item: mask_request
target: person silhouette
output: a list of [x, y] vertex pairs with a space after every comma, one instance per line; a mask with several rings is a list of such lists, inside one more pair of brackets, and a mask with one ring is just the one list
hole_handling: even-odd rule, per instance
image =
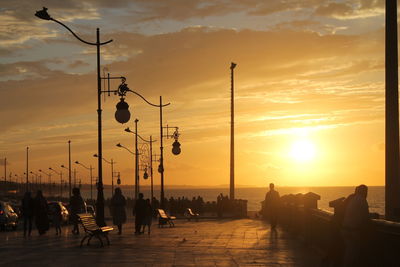
[[23, 218], [24, 236], [25, 238], [28, 230], [28, 236], [32, 235], [31, 234], [32, 228], [32, 223], [34, 215], [35, 204], [34, 200], [31, 195], [31, 192], [27, 191], [28, 192], [25, 192], [24, 196], [21, 202], [21, 210]]
[[365, 266], [362, 262], [362, 250], [366, 243], [366, 239], [368, 235], [370, 225], [369, 206], [367, 201], [368, 187], [362, 184], [356, 187], [354, 194], [350, 196], [345, 208], [342, 226], [342, 232], [345, 248], [343, 262], [343, 266]]
[[38, 190], [36, 196], [34, 200], [35, 206], [35, 220], [36, 228], [38, 229], [39, 235], [44, 235], [49, 228], [48, 209], [47, 201], [44, 197], [41, 190]]
[[78, 235], [79, 233], [78, 219], [79, 219], [77, 214], [85, 212], [85, 204], [83, 199], [80, 194], [80, 189], [75, 187], [72, 190], [73, 195], [71, 196], [70, 200], [71, 220], [73, 224], [73, 228], [72, 233]]
[[277, 225], [279, 208], [280, 196], [278, 192], [274, 189], [274, 185], [275, 184], [271, 183], [269, 185], [270, 191], [268, 191], [265, 197], [264, 207], [265, 209], [266, 217], [269, 219], [272, 231], [273, 230], [275, 230]]
[[122, 233], [122, 226], [126, 221], [126, 213], [125, 208], [126, 204], [126, 200], [122, 193], [121, 189], [119, 187], [115, 189], [115, 193], [111, 199], [111, 211], [113, 219], [113, 224], [118, 226], [118, 234], [121, 235]]
[[144, 197], [143, 193], [139, 193], [139, 198], [136, 200], [133, 212], [135, 216], [135, 234], [140, 234], [141, 232], [141, 227], [145, 216], [146, 206], [145, 200], [142, 198]]
[[146, 232], [145, 231], [146, 225], [148, 228], [148, 234], [150, 234], [152, 221], [152, 212], [153, 214], [152, 207], [150, 201], [150, 199], [146, 199], [145, 202], [145, 212], [144, 217], [142, 222], [143, 230], [142, 228], [142, 233]]

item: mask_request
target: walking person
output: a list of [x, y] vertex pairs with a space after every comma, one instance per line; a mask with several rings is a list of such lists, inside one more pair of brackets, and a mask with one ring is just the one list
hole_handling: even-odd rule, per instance
[[77, 214], [85, 212], [85, 204], [80, 194], [80, 189], [75, 187], [72, 190], [73, 195], [71, 196], [70, 201], [71, 217], [70, 217], [73, 224], [73, 228], [72, 233], [78, 235], [79, 235], [79, 228], [78, 223], [79, 223], [78, 219], [79, 219]]
[[271, 182], [269, 186], [270, 190], [266, 195], [265, 198], [264, 205], [266, 216], [269, 219], [272, 231], [273, 230], [275, 230], [277, 225], [278, 216], [280, 200], [280, 196], [278, 192], [274, 189], [274, 184], [272, 183]]
[[47, 201], [43, 195], [41, 190], [38, 190], [36, 196], [34, 200], [35, 212], [34, 211], [35, 216], [35, 220], [36, 228], [38, 229], [39, 235], [44, 235], [49, 228], [48, 208]]
[[369, 253], [363, 253], [363, 250], [368, 243], [368, 239], [370, 232], [370, 227], [369, 206], [367, 201], [368, 187], [365, 185], [359, 185], [356, 189], [354, 194], [350, 196], [345, 208], [342, 226], [342, 234], [345, 246], [344, 257], [343, 262], [345, 266], [366, 266], [365, 257]]
[[146, 199], [145, 202], [145, 209], [144, 216], [142, 224], [143, 226], [142, 233], [146, 232], [145, 231], [146, 225], [148, 229], [148, 234], [150, 235], [151, 230], [152, 218], [152, 214], [153, 212], [152, 207], [150, 201], [150, 199]]
[[61, 235], [61, 222], [62, 218], [61, 209], [60, 205], [57, 202], [54, 206], [54, 207], [52, 215], [52, 221], [56, 231], [56, 235]]
[[118, 234], [121, 235], [122, 233], [122, 226], [126, 221], [126, 213], [125, 208], [126, 204], [126, 200], [122, 193], [121, 188], [117, 187], [113, 196], [111, 199], [111, 212], [113, 219], [113, 224], [118, 226]]
[[144, 197], [143, 193], [139, 193], [139, 197], [136, 201], [133, 212], [135, 216], [135, 234], [139, 234], [141, 233], [141, 229], [144, 217], [145, 217], [146, 204], [144, 199], [142, 198]]
[[31, 192], [27, 191], [24, 195], [24, 196], [21, 202], [21, 212], [23, 217], [24, 237], [26, 237], [28, 230], [28, 236], [32, 235], [31, 234], [33, 217], [34, 217], [34, 213], [35, 205], [34, 200], [31, 195]]

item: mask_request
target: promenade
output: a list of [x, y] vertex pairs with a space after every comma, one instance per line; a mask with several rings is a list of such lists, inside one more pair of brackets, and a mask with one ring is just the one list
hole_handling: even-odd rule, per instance
[[63, 227], [62, 236], [56, 236], [53, 228], [44, 236], [38, 236], [37, 231], [32, 232], [32, 236], [24, 239], [20, 230], [16, 232], [0, 232], [0, 266], [142, 266], [318, 266], [319, 258], [316, 253], [286, 232], [279, 228], [276, 232], [271, 232], [268, 224], [260, 220], [246, 219], [236, 220], [201, 220], [197, 222], [189, 222], [185, 220], [177, 220], [174, 228], [165, 227], [160, 229], [154, 223], [151, 235], [143, 234], [135, 237], [132, 222], [125, 224], [124, 233], [119, 236], [115, 230], [110, 234], [111, 245], [100, 248], [96, 239], [92, 240], [90, 246], [78, 247], [83, 233], [76, 237], [70, 233], [70, 226]]

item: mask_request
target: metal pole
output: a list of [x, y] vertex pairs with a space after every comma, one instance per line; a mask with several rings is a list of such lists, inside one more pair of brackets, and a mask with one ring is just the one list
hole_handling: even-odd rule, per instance
[[73, 181], [74, 189], [76, 186], [76, 170], [75, 167], [73, 173], [74, 171], [74, 177]]
[[28, 168], [29, 152], [28, 154], [29, 150], [29, 147], [27, 147], [26, 150], [26, 191], [29, 191], [29, 176], [28, 178], [29, 174]]
[[4, 158], [4, 178], [5, 184], [4, 189], [5, 187], [5, 192], [7, 192], [7, 160], [8, 159]]
[[113, 171], [113, 165], [114, 163], [112, 158], [111, 161], [111, 176], [112, 186], [111, 188], [112, 194], [111, 193], [112, 197], [114, 193], [114, 189], [113, 176], [114, 178]]
[[91, 196], [91, 200], [93, 200], [93, 188], [92, 183], [93, 185], [92, 169], [93, 169], [91, 165], [90, 166], [90, 184]]
[[104, 195], [103, 188], [102, 165], [102, 121], [101, 98], [101, 87], [100, 64], [100, 32], [98, 27], [96, 31], [97, 63], [97, 75], [98, 91], [97, 93], [98, 107], [97, 111], [98, 115], [98, 187], [98, 192], [96, 206], [97, 210], [96, 211], [96, 220], [98, 225], [103, 226], [105, 225], [104, 214]]
[[69, 163], [69, 169], [68, 167], [69, 175], [69, 198], [71, 198], [72, 191], [71, 184], [71, 142], [69, 139], [68, 143]]
[[153, 205], [153, 172], [152, 161], [153, 163], [152, 154], [152, 136], [150, 136], [150, 167], [151, 183], [151, 202]]
[[62, 186], [63, 188], [62, 183], [62, 171], [60, 171], [60, 198], [62, 198], [63, 189]]
[[236, 65], [236, 64], [232, 62], [230, 67], [231, 71], [231, 118], [230, 139], [230, 199], [233, 200], [235, 199], [235, 187], [234, 182], [235, 184], [234, 177], [235, 177], [234, 170], [235, 170], [234, 165], [234, 69]]
[[49, 185], [50, 187], [49, 192], [50, 197], [52, 193], [51, 187], [52, 189], [51, 178], [51, 174], [50, 172], [48, 176], [49, 180]]
[[160, 96], [160, 168], [159, 168], [161, 176], [161, 183], [160, 188], [161, 186], [160, 195], [160, 200], [161, 208], [165, 209], [164, 200], [164, 175], [163, 156], [163, 134], [162, 115], [162, 96]]
[[135, 119], [135, 201], [138, 197], [139, 191], [139, 187], [138, 170], [138, 140], [137, 136], [138, 132], [138, 125], [137, 125], [139, 120], [137, 119]]
[[400, 218], [400, 177], [399, 154], [399, 133], [398, 88], [398, 64], [397, 7], [397, 0], [386, 0], [386, 16], [385, 39], [386, 43], [385, 56], [385, 73], [386, 95], [385, 99], [386, 109], [385, 119], [386, 157], [385, 166], [386, 164], [385, 180], [386, 184], [385, 189], [385, 211], [386, 219], [395, 220]]

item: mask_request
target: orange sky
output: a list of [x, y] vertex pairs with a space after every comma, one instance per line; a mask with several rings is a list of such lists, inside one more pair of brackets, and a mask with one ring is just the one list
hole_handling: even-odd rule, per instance
[[[108, 1], [69, 1], [53, 3], [37, 0], [3, 1], [0, 11], [0, 53], [2, 60], [0, 67], [0, 158], [8, 157], [8, 170], [21, 176], [25, 170], [25, 147], [30, 146], [30, 171], [52, 167], [59, 170], [61, 164], [67, 165], [68, 140], [72, 140], [72, 159], [97, 168], [96, 160], [92, 155], [97, 152], [97, 134], [95, 49], [76, 40], [62, 26], [34, 18], [35, 11], [46, 5], [51, 15], [67, 24], [85, 39], [94, 41], [95, 28], [100, 26], [103, 41], [112, 38], [113, 42], [102, 49], [102, 66], [115, 76], [125, 75], [129, 87], [157, 104], [159, 95], [172, 104], [164, 109], [164, 125], [179, 126], [182, 152], [178, 157], [170, 153], [173, 140], [165, 140], [165, 184], [170, 185], [220, 185], [229, 183], [230, 61], [238, 64], [235, 70], [236, 138], [236, 183], [242, 185], [265, 186], [271, 181], [279, 185], [353, 185], [357, 184], [382, 185], [384, 181], [384, 26], [383, 1], [366, 0], [340, 1], [313, 0], [267, 1], [207, 1], [117, 0], [110, 6]], [[103, 157], [116, 160], [115, 169], [121, 172], [123, 184], [133, 184], [133, 156], [115, 145], [120, 142], [133, 150], [133, 136], [123, 131], [126, 127], [134, 128], [134, 118], [139, 118], [139, 134], [159, 140], [158, 109], [147, 105], [135, 95], [127, 95], [133, 119], [123, 126], [114, 120], [116, 96], [107, 97], [103, 105]], [[88, 183], [88, 172], [75, 164], [79, 179]], [[110, 167], [104, 163], [104, 182], [110, 183]], [[298, 142], [308, 143], [298, 151], [292, 151]], [[160, 179], [155, 167], [155, 184]], [[155, 143], [155, 153], [159, 154], [159, 143]], [[301, 155], [309, 153], [314, 152], [306, 159]]]

